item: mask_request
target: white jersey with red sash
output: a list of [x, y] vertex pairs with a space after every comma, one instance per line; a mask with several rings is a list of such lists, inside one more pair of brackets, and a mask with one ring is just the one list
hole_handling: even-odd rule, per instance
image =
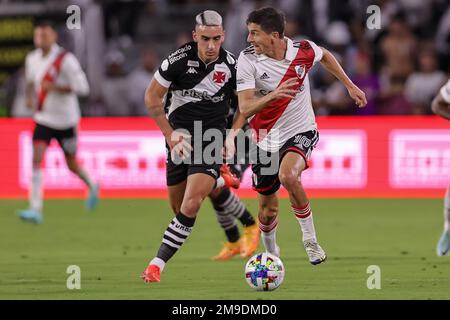
[[[33, 84], [36, 92], [37, 100], [37, 106], [34, 119], [39, 124], [55, 129], [66, 129], [76, 126], [80, 118], [80, 113], [78, 99], [77, 95], [87, 95], [89, 92], [89, 86], [85, 75], [78, 61], [74, 55], [55, 44], [48, 53], [44, 56], [41, 49], [34, 50], [27, 55], [25, 65], [26, 82]], [[41, 84], [45, 80], [60, 86], [67, 86], [71, 88], [71, 93], [62, 93], [54, 91], [47, 92], [42, 90]]]
[[321, 48], [311, 41], [305, 40], [298, 42], [294, 42], [287, 37], [287, 48], [285, 59], [275, 60], [263, 54], [257, 55], [252, 45], [242, 51], [238, 59], [237, 76], [237, 92], [254, 88], [256, 98], [260, 98], [274, 90], [281, 84], [291, 78], [298, 78], [300, 92], [293, 99], [285, 98], [275, 101], [253, 116], [248, 119], [251, 127], [254, 129], [255, 137], [259, 147], [266, 151], [275, 152], [279, 150], [287, 140], [297, 134], [311, 130], [317, 129], [314, 112], [312, 107], [308, 73], [314, 64], [322, 59], [323, 53]]

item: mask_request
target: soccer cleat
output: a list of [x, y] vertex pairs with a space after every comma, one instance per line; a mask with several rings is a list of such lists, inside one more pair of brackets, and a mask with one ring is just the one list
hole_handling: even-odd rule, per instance
[[89, 190], [88, 199], [87, 197], [85, 205], [87, 210], [91, 211], [95, 209], [97, 207], [99, 199], [98, 195], [99, 191], [99, 185], [97, 184], [95, 184], [92, 189]]
[[241, 239], [241, 248], [240, 253], [241, 257], [248, 257], [252, 256], [257, 249], [259, 244], [260, 238], [260, 230], [257, 224], [255, 223], [254, 225], [248, 226], [244, 228], [244, 233]]
[[21, 210], [18, 214], [20, 218], [24, 221], [29, 222], [36, 224], [40, 224], [43, 222], [43, 218], [42, 213], [36, 210], [30, 209], [26, 210]]
[[240, 184], [240, 180], [237, 176], [232, 173], [228, 165], [226, 164], [222, 164], [220, 171], [221, 175], [224, 180], [225, 184], [225, 186], [230, 187], [237, 189], [239, 188]]
[[144, 282], [148, 283], [153, 282], [160, 282], [160, 268], [156, 265], [151, 265], [153, 264], [149, 265], [148, 266], [142, 274], [141, 277], [142, 278]]
[[230, 259], [234, 256], [240, 254], [241, 250], [240, 246], [240, 241], [237, 241], [232, 243], [230, 242], [226, 242], [223, 247], [219, 254], [213, 257], [212, 259], [218, 261], [225, 261]]
[[309, 258], [309, 260], [312, 265], [317, 265], [325, 261], [327, 257], [324, 251], [320, 246], [315, 239], [312, 239], [304, 241], [304, 247]]
[[448, 232], [444, 231], [438, 243], [437, 248], [437, 255], [440, 256], [444, 256], [448, 254], [450, 249], [450, 235]]

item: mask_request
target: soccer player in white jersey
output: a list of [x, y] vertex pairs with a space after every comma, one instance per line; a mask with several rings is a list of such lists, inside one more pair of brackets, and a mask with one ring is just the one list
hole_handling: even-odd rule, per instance
[[[444, 229], [440, 239], [437, 245], [437, 256], [443, 256], [448, 254], [450, 250], [450, 185], [447, 189], [444, 200]], [[450, 120], [450, 79], [444, 86], [443, 86], [438, 94], [434, 99], [431, 107], [433, 112], [438, 115], [445, 119]]]
[[51, 21], [44, 21], [35, 26], [34, 33], [34, 41], [36, 48], [26, 56], [25, 69], [27, 86], [26, 95], [27, 106], [35, 111], [34, 115], [35, 127], [33, 135], [33, 150], [31, 188], [29, 194], [30, 208], [19, 212], [19, 216], [26, 221], [37, 223], [41, 223], [43, 219], [42, 211], [43, 207], [43, 181], [41, 169], [41, 164], [47, 148], [52, 139], [56, 139], [63, 150], [68, 168], [82, 180], [89, 188], [89, 192], [86, 204], [87, 209], [94, 209], [98, 201], [98, 185], [92, 182], [86, 172], [78, 163], [76, 158], [77, 142], [77, 125], [80, 119], [80, 111], [77, 96], [86, 96], [89, 92], [89, 86], [85, 75], [77, 59], [72, 53], [68, 52], [57, 44], [57, 33], [53, 26]]
[[[303, 244], [311, 264], [316, 265], [326, 260], [326, 254], [317, 241], [310, 204], [300, 179], [303, 171], [308, 168], [308, 162], [311, 152], [318, 140], [318, 133], [311, 101], [308, 74], [313, 65], [319, 62], [342, 82], [359, 107], [364, 107], [367, 102], [364, 93], [350, 80], [332, 54], [327, 50], [318, 46], [311, 41], [294, 42], [284, 36], [285, 19], [283, 14], [272, 8], [263, 8], [250, 13], [247, 20], [249, 47], [241, 52], [238, 60], [237, 79], [237, 87], [240, 111], [248, 120], [254, 132], [259, 154], [262, 150], [272, 156], [272, 162], [268, 164], [261, 163], [260, 156], [252, 166], [253, 174], [253, 187], [259, 194], [259, 219], [262, 239], [267, 251], [279, 257], [281, 251], [276, 243], [276, 236], [278, 209], [278, 201], [277, 192], [281, 184], [287, 189], [293, 212], [299, 222], [303, 235]], [[275, 170], [268, 170], [273, 164], [276, 160]]]

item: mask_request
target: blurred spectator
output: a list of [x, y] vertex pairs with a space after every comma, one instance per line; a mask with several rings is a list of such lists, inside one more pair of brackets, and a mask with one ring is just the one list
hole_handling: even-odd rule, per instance
[[358, 108], [354, 109], [356, 114], [361, 115], [373, 115], [377, 113], [376, 106], [376, 101], [380, 87], [378, 76], [372, 72], [371, 67], [370, 60], [368, 55], [364, 53], [360, 53], [356, 55], [355, 64], [355, 68], [353, 76], [351, 77], [353, 82], [365, 93], [368, 102], [365, 108]]
[[159, 64], [159, 58], [156, 52], [149, 48], [144, 48], [141, 53], [141, 62], [139, 66], [129, 74], [127, 82], [128, 82], [128, 100], [130, 115], [137, 116], [147, 116], [148, 112], [144, 103], [144, 96], [146, 89], [150, 82], [156, 69]]
[[414, 56], [416, 52], [417, 44], [416, 39], [411, 31], [409, 26], [406, 23], [402, 15], [398, 15], [393, 18], [389, 26], [388, 33], [382, 40], [381, 47], [385, 61], [385, 64], [382, 72], [386, 73], [387, 77], [393, 77], [397, 79], [403, 79], [404, 82], [408, 76], [414, 69]]
[[131, 111], [128, 102], [128, 89], [127, 78], [123, 68], [125, 57], [119, 50], [114, 50], [106, 54], [106, 76], [102, 86], [103, 100], [105, 107], [106, 116], [127, 116], [131, 114]]
[[432, 100], [446, 80], [447, 79], [445, 73], [437, 69], [438, 65], [437, 64], [436, 55], [430, 51], [423, 51], [419, 53], [418, 62], [419, 70], [411, 74], [407, 80], [405, 87], [405, 93], [408, 100], [413, 105], [415, 110], [420, 113], [427, 113]]
[[391, 76], [388, 81], [388, 83], [385, 90], [381, 92], [378, 106], [378, 110], [380, 114], [392, 115], [411, 114], [415, 113], [412, 105], [409, 103], [404, 94], [404, 81], [403, 77], [399, 76]]

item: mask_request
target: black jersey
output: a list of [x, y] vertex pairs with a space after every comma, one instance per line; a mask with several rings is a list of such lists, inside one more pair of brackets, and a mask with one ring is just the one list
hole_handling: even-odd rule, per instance
[[166, 58], [154, 76], [157, 81], [165, 87], [169, 88], [165, 106], [166, 113], [170, 124], [176, 129], [182, 128], [193, 131], [194, 121], [201, 121], [203, 129], [214, 128], [225, 129], [227, 125], [227, 118], [229, 114], [231, 105], [236, 103], [235, 95], [236, 85], [236, 61], [233, 54], [221, 48], [218, 60], [206, 64], [199, 58], [196, 42], [190, 42], [181, 47]]

